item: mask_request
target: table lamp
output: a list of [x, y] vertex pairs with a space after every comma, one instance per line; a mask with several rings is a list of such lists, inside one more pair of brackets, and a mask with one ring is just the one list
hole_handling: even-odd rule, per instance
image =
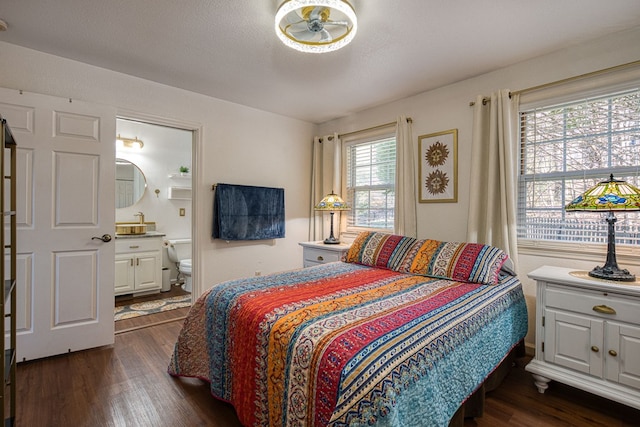
[[314, 210], [319, 211], [329, 211], [331, 216], [330, 223], [330, 236], [326, 239], [324, 241], [325, 244], [338, 244], [341, 242], [334, 237], [333, 227], [333, 223], [334, 215], [335, 211], [342, 211], [349, 210], [350, 208], [343, 199], [332, 191], [332, 192], [324, 197], [319, 203], [315, 205]]
[[615, 180], [612, 173], [608, 180], [602, 181], [579, 196], [565, 207], [565, 211], [607, 211], [608, 233], [607, 258], [604, 267], [597, 266], [587, 274], [592, 277], [609, 280], [630, 282], [635, 280], [635, 276], [625, 269], [620, 269], [617, 264], [615, 249], [615, 225], [616, 219], [614, 211], [640, 211], [640, 189], [621, 180]]

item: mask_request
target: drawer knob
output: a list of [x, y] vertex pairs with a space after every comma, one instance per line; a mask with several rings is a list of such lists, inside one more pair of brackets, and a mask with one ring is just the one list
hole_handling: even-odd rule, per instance
[[592, 345], [591, 350], [596, 353], [599, 352], [599, 348], [597, 346], [593, 346]]
[[322, 261], [325, 259], [321, 256], [318, 256], [317, 259], [318, 261]]
[[135, 249], [139, 248], [139, 245], [130, 245], [129, 248], [131, 249]]
[[616, 313], [615, 309], [612, 308], [605, 305], [597, 305], [592, 308], [595, 312], [603, 314], [615, 315]]
[[617, 352], [614, 350], [609, 350], [609, 352], [608, 352], [611, 356], [615, 357], [617, 356]]

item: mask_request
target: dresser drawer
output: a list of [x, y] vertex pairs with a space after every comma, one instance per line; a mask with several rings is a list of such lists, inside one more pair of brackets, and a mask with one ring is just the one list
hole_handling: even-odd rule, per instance
[[546, 307], [560, 309], [593, 316], [597, 316], [602, 318], [622, 321], [636, 324], [640, 323], [640, 299], [629, 296], [625, 296], [604, 292], [591, 291], [580, 289], [579, 291], [556, 285], [548, 284], [546, 292]]
[[341, 259], [342, 253], [333, 251], [311, 248], [304, 248], [304, 261], [315, 264], [319, 264], [331, 262], [340, 261]]
[[115, 246], [115, 253], [129, 253], [140, 252], [157, 251], [161, 250], [161, 239], [158, 237], [150, 237], [146, 238], [134, 238], [116, 239]]

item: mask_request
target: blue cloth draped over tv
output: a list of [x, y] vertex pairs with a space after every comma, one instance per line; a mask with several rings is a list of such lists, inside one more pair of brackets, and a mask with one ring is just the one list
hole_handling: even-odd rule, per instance
[[214, 197], [213, 234], [214, 238], [225, 240], [259, 240], [279, 238], [285, 238], [284, 189], [252, 186], [224, 184], [217, 184]]

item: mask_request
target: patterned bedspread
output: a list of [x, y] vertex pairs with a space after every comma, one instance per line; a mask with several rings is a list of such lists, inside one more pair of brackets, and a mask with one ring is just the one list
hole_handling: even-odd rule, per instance
[[432, 278], [350, 263], [337, 262], [299, 270], [226, 282], [216, 286], [199, 298], [192, 308], [179, 336], [168, 371], [173, 376], [197, 377], [209, 382], [213, 396], [233, 404], [242, 424], [246, 426], [362, 426], [366, 425], [397, 426], [446, 425], [456, 410], [525, 335], [527, 330], [526, 307], [520, 283], [516, 277], [501, 275], [497, 286]]

